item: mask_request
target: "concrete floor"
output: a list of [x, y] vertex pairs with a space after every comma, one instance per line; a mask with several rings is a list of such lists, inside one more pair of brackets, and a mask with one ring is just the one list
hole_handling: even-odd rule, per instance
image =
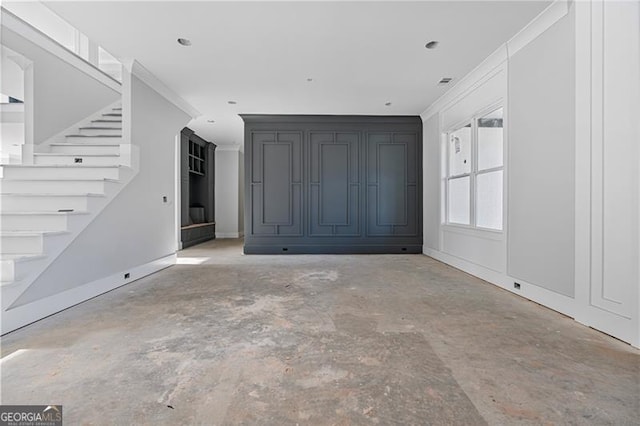
[[422, 255], [368, 256], [242, 256], [241, 242], [230, 240], [206, 243], [180, 252], [181, 262], [202, 264], [177, 265], [3, 337], [2, 342], [2, 361], [2, 404], [64, 404], [65, 424], [213, 424], [308, 425], [389, 424], [477, 425], [548, 424], [638, 425], [640, 417], [640, 352], [625, 344]]

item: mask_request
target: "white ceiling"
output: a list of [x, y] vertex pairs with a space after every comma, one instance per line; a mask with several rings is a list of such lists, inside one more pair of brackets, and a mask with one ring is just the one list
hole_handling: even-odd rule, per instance
[[[387, 115], [420, 114], [448, 88], [436, 85], [441, 77], [461, 78], [544, 9], [549, 1], [530, 1], [320, 2], [111, 2], [46, 2], [50, 8], [119, 58], [135, 59], [203, 114], [188, 125], [201, 136], [218, 144], [240, 144], [243, 139], [243, 124], [237, 113], [296, 114], [354, 114]], [[191, 39], [192, 47], [182, 47], [175, 41], [180, 37]], [[426, 50], [424, 44], [437, 39], [440, 43], [436, 50]], [[229, 100], [237, 101], [236, 105], [227, 104]]]

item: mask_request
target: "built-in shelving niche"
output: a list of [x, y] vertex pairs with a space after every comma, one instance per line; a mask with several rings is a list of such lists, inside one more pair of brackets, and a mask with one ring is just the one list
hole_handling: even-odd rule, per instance
[[184, 128], [181, 133], [181, 237], [183, 249], [187, 247], [215, 238], [215, 199], [214, 182], [215, 153], [216, 145], [201, 138], [188, 128]]

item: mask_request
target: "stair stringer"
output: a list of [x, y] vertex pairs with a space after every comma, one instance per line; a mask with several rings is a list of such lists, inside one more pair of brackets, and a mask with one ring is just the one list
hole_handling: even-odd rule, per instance
[[96, 197], [92, 199], [88, 214], [75, 216], [69, 220], [67, 232], [56, 236], [55, 243], [47, 247], [46, 258], [42, 263], [24, 278], [18, 281], [0, 284], [0, 300], [2, 320], [0, 333], [4, 334], [14, 330], [65, 308], [65, 307], [43, 315], [39, 312], [21, 309], [15, 310], [15, 302], [56, 260], [82, 233], [85, 228], [94, 221], [107, 206], [116, 199], [119, 193], [130, 183], [134, 180], [139, 171], [139, 150], [137, 146], [127, 144], [127, 155], [130, 166], [119, 166], [119, 172], [118, 181], [105, 187], [104, 197]]

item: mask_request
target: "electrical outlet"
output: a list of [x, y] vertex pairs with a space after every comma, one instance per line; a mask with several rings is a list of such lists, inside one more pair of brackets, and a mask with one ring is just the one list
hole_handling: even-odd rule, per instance
[[514, 289], [519, 290], [521, 289], [521, 284], [520, 284], [516, 282], [514, 282]]
[[82, 163], [83, 161], [83, 159], [81, 158], [74, 158], [74, 163]]
[[167, 196], [163, 196], [162, 198], [164, 203], [167, 203], [168, 199], [167, 200]]
[[130, 273], [125, 273], [124, 275], [124, 279], [129, 279], [130, 277]]

